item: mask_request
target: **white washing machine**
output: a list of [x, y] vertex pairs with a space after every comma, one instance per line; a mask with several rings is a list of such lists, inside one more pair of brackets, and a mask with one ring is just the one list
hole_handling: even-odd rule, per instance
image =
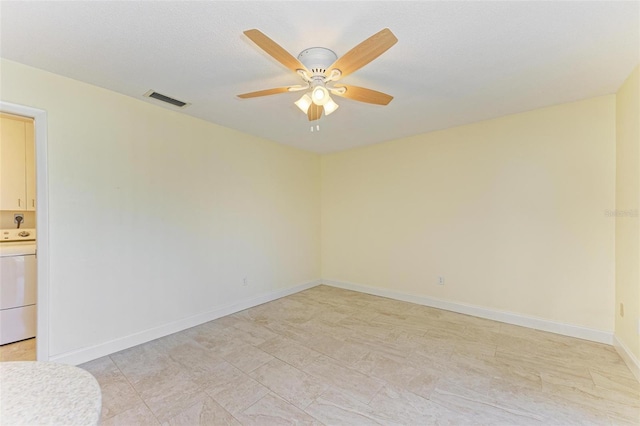
[[37, 267], [36, 262], [36, 229], [0, 229], [0, 345], [6, 344], [30, 338], [36, 336]]

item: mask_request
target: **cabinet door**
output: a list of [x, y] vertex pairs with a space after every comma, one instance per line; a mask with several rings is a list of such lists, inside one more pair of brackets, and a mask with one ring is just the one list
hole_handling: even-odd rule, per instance
[[27, 206], [26, 210], [31, 211], [36, 211], [36, 179], [35, 156], [34, 122], [27, 122], [25, 125], [26, 134], [25, 145], [26, 173], [26, 200]]
[[25, 122], [4, 117], [0, 117], [0, 210], [26, 210], [26, 204], [25, 193], [26, 181], [25, 148]]

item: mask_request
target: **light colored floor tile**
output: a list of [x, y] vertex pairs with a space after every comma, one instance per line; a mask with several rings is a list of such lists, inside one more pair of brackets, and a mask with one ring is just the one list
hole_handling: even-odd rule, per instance
[[[192, 375], [189, 369], [171, 357], [171, 352], [180, 353], [180, 345], [168, 344], [166, 339], [160, 341], [155, 341], [145, 345], [141, 345], [112, 355], [110, 357], [127, 378], [137, 393], [160, 421], [164, 421], [197, 402], [201, 395], [202, 385], [199, 381], [197, 376]], [[178, 336], [169, 340], [181, 339]]]
[[582, 383], [566, 383], [562, 384], [554, 383], [547, 383], [543, 381], [543, 392], [554, 399], [563, 401], [574, 406], [582, 406], [586, 413], [591, 413], [593, 409], [593, 415], [605, 415], [610, 417], [640, 422], [640, 400], [636, 395], [632, 395], [624, 392], [620, 392]]
[[453, 424], [565, 425], [570, 424], [640, 424], [640, 386], [613, 347], [474, 317], [325, 286], [318, 286], [82, 365], [97, 377], [103, 392], [103, 424], [249, 424], [380, 424], [384, 425]]
[[130, 426], [134, 425], [141, 426], [151, 426], [160, 424], [158, 421], [144, 403], [140, 403], [134, 407], [101, 422], [101, 426]]
[[13, 361], [36, 361], [36, 338], [35, 338], [25, 340], [0, 346], [0, 362]]
[[423, 397], [428, 399], [431, 394], [437, 385], [437, 384], [440, 379], [441, 378], [437, 375], [423, 372], [408, 381], [404, 386], [408, 390], [419, 396]]
[[171, 359], [165, 354], [156, 350], [153, 344], [144, 344], [109, 355], [113, 361], [132, 384], [154, 375], [161, 375], [164, 369], [172, 363]]
[[203, 426], [207, 425], [224, 426], [239, 426], [240, 424], [233, 416], [211, 398], [207, 397], [163, 423], [163, 425], [172, 426]]
[[321, 423], [308, 414], [283, 400], [272, 394], [268, 394], [250, 407], [241, 413], [236, 415], [239, 421], [244, 425], [268, 426], [273, 425], [321, 425]]
[[278, 335], [276, 337], [258, 346], [262, 350], [283, 361], [297, 368], [303, 368], [322, 354], [299, 344], [292, 340], [282, 336]]
[[211, 354], [218, 356], [223, 356], [223, 355], [239, 348], [245, 347], [248, 343], [241, 338], [246, 336], [242, 336], [243, 332], [232, 327], [229, 327], [222, 330], [211, 333], [203, 332], [194, 335], [193, 338], [197, 343], [209, 350]]
[[494, 398], [483, 393], [473, 391], [464, 387], [458, 383], [447, 382], [446, 380], [441, 380], [431, 394], [429, 400], [434, 403], [444, 407], [451, 412], [456, 413], [468, 419], [473, 419], [476, 424], [506, 424], [513, 425], [544, 424], [541, 418], [535, 414], [524, 410], [518, 410], [498, 404]]
[[377, 312], [383, 314], [394, 314], [399, 313], [406, 312], [412, 308], [414, 304], [402, 301], [381, 297], [376, 297], [374, 296], [366, 300], [367, 302], [367, 308], [372, 311]]
[[[173, 396], [180, 397], [185, 394], [190, 394], [199, 390], [201, 385], [197, 383], [187, 370], [179, 364], [173, 361], [157, 361], [162, 367], [155, 371], [142, 374], [131, 373], [133, 367], [129, 365], [125, 374], [136, 391], [144, 401], [151, 401], [164, 400]], [[117, 365], [123, 373], [122, 360]]]
[[521, 387], [514, 381], [500, 383], [490, 389], [488, 395], [491, 400], [495, 401], [495, 405], [511, 412], [519, 413], [537, 419], [546, 425], [572, 425], [612, 424], [604, 414], [594, 415], [593, 411], [559, 398], [551, 398], [540, 389], [536, 389], [528, 386]]
[[454, 353], [462, 355], [475, 356], [482, 356], [493, 357], [497, 349], [497, 346], [492, 344], [486, 343], [482, 341], [459, 341], [454, 343]]
[[350, 316], [338, 322], [338, 325], [351, 329], [359, 336], [365, 336], [365, 339], [369, 338], [373, 338], [384, 341], [395, 341], [400, 330], [402, 330], [390, 324], [382, 322], [377, 322], [374, 320], [365, 320], [355, 317]]
[[399, 386], [404, 386], [414, 379], [421, 375], [421, 371], [409, 364], [402, 358], [395, 358], [391, 356], [379, 353], [376, 351], [371, 351], [358, 361], [353, 368], [361, 372], [366, 375], [382, 380], [388, 383], [395, 384]]
[[331, 309], [320, 309], [314, 314], [313, 318], [317, 320], [329, 323], [336, 324], [340, 323], [344, 319], [352, 317], [352, 311], [351, 311], [338, 307]]
[[542, 381], [540, 371], [532, 367], [525, 364], [519, 364], [504, 362], [496, 358], [493, 358], [492, 362], [496, 369], [495, 374], [491, 383], [491, 388], [499, 388], [503, 386], [507, 388], [511, 388], [515, 385], [519, 388], [524, 387], [536, 390], [542, 390]]
[[400, 339], [407, 342], [407, 346], [410, 350], [409, 353], [421, 356], [425, 359], [448, 359], [453, 353], [457, 342], [453, 342], [439, 339], [435, 339], [422, 335], [408, 334], [400, 335]]
[[607, 389], [628, 393], [640, 400], [640, 383], [635, 378], [627, 369], [628, 374], [618, 374], [617, 371], [613, 371], [596, 367], [591, 367], [590, 371], [592, 379], [596, 386]]
[[274, 359], [274, 357], [254, 346], [246, 344], [231, 351], [224, 353], [223, 357], [225, 360], [244, 372], [248, 373]]
[[268, 388], [286, 401], [302, 409], [306, 408], [309, 404], [324, 392], [328, 386], [317, 379], [289, 365], [278, 359], [275, 359], [250, 373], [251, 377]]
[[191, 390], [175, 392], [171, 392], [147, 398], [144, 401], [157, 419], [162, 423], [181, 413], [188, 408], [200, 403], [208, 398], [208, 395], [198, 388]]
[[333, 387], [367, 404], [371, 399], [383, 385], [383, 381], [372, 378], [355, 370], [343, 366], [325, 356], [321, 356], [305, 368], [305, 372], [309, 373], [328, 385]]
[[[233, 339], [243, 342], [247, 344], [256, 346], [261, 344], [275, 336], [276, 334], [265, 328], [262, 332], [257, 332], [258, 328], [249, 322], [247, 321], [238, 321], [234, 327], [231, 327], [226, 330], [232, 335]], [[240, 328], [244, 326], [247, 330]]]
[[417, 347], [414, 343], [400, 338], [402, 333], [400, 332], [396, 337], [388, 340], [383, 340], [367, 337], [360, 336], [351, 338], [346, 340], [347, 343], [355, 344], [366, 351], [367, 353], [373, 351], [387, 356], [393, 358], [407, 358]]
[[236, 329], [240, 330], [250, 336], [251, 336], [250, 344], [258, 345], [272, 339], [278, 335], [263, 326], [257, 321], [247, 320], [243, 320], [235, 323], [233, 327]]
[[305, 411], [322, 422], [327, 425], [400, 425], [403, 423], [394, 420], [377, 412], [373, 407], [337, 390], [330, 388], [305, 409]]
[[351, 337], [357, 336], [359, 332], [334, 323], [319, 319], [315, 317], [297, 326], [302, 330], [309, 334], [308, 335], [313, 337], [325, 335], [339, 340], [344, 341]]
[[161, 345], [155, 347], [171, 360], [178, 365], [186, 372], [197, 385], [202, 386], [208, 385], [211, 380], [212, 373], [218, 365], [224, 362], [224, 359], [212, 353], [204, 347], [190, 339], [178, 344], [168, 344], [164, 347]]
[[102, 405], [101, 418], [103, 421], [107, 419], [130, 409], [143, 402], [126, 378], [113, 362], [110, 357], [106, 356], [78, 366], [93, 374], [100, 385], [102, 393]]
[[573, 412], [578, 412], [580, 417], [602, 424], [611, 416], [636, 420], [640, 419], [640, 413], [637, 408], [626, 406], [620, 402], [613, 400], [604, 400], [597, 396], [587, 390], [559, 385], [545, 385], [542, 392], [547, 398], [566, 407], [570, 407]]
[[499, 345], [494, 356], [500, 362], [511, 365], [525, 367], [542, 372], [580, 376], [586, 379], [591, 379], [588, 364], [579, 361], [566, 356], [563, 357], [561, 352], [557, 355], [546, 355], [524, 348], [520, 350], [511, 349], [505, 350]]
[[215, 326], [220, 326], [226, 329], [232, 327], [240, 321], [242, 321], [242, 318], [241, 318], [236, 314], [232, 315], [230, 315], [219, 318], [215, 320], [211, 321], [211, 323], [217, 325]]
[[[404, 425], [417, 425], [438, 424], [447, 423], [447, 421], [458, 421], [462, 420], [457, 416], [456, 412], [443, 406], [398, 387], [392, 386], [385, 386], [375, 395], [369, 405], [375, 408], [377, 415], [382, 417]], [[479, 424], [483, 422], [476, 422]]]
[[231, 365], [227, 364], [220, 367], [215, 373], [215, 381], [213, 385], [205, 389], [206, 393], [225, 409], [234, 415], [239, 412], [247, 408], [269, 393], [269, 389], [262, 385]]
[[485, 362], [455, 354], [453, 354], [446, 358], [432, 355], [427, 356], [423, 354], [414, 353], [407, 359], [414, 367], [429, 376], [433, 376], [444, 378], [449, 382], [458, 383], [463, 386], [478, 392], [485, 392], [490, 387], [493, 375], [498, 370], [493, 366]]
[[[414, 315], [408, 312], [404, 311], [402, 312], [386, 312], [376, 316], [374, 321], [392, 326], [415, 330], [425, 333], [437, 323], [431, 318]], [[463, 326], [458, 326], [462, 329], [463, 329]]]

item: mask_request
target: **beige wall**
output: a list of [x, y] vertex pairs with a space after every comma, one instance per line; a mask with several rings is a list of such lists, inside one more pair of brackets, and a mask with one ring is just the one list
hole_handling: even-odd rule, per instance
[[[604, 213], [615, 205], [615, 96], [611, 95], [529, 112], [325, 156], [322, 160], [322, 275], [324, 279], [353, 283], [414, 295], [425, 296], [610, 332], [614, 330], [614, 270], [615, 220]], [[437, 276], [444, 276], [445, 286], [437, 285]]]
[[[637, 115], [637, 101], [624, 101], [629, 82], [617, 94], [539, 110], [320, 157], [237, 132], [102, 89], [8, 61], [1, 60], [0, 99], [48, 111], [51, 254], [51, 356], [80, 350], [253, 297], [322, 277], [514, 313], [609, 332], [614, 331], [616, 220], [605, 213], [622, 205], [616, 203], [616, 98], [618, 130], [624, 113]], [[625, 298], [626, 318], [639, 314], [622, 290], [618, 279], [618, 298]], [[617, 335], [622, 336], [627, 327], [618, 322]], [[445, 286], [437, 285], [437, 276], [444, 276]], [[240, 285], [246, 276], [250, 285]]]
[[[1, 61], [1, 100], [48, 111], [48, 142], [50, 257], [50, 356], [55, 356], [131, 335], [250, 298], [320, 278], [320, 156], [253, 137], [103, 89], [5, 60]], [[243, 277], [248, 277], [248, 286], [242, 286]]]
[[[615, 335], [635, 356], [640, 361], [640, 227], [638, 213], [640, 206], [640, 84], [639, 69], [636, 68], [621, 87], [616, 96], [616, 128], [617, 150], [616, 192], [616, 298]], [[621, 316], [620, 303], [624, 304], [624, 317]]]

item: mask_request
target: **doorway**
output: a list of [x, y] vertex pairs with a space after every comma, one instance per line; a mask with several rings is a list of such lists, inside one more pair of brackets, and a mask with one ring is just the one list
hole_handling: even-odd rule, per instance
[[37, 306], [36, 347], [36, 361], [49, 361], [49, 238], [48, 215], [48, 173], [47, 166], [48, 162], [47, 153], [47, 113], [43, 110], [26, 106], [0, 101], [0, 112], [34, 119], [36, 186], [36, 203], [37, 207], [35, 217], [37, 236], [36, 242], [37, 250]]

